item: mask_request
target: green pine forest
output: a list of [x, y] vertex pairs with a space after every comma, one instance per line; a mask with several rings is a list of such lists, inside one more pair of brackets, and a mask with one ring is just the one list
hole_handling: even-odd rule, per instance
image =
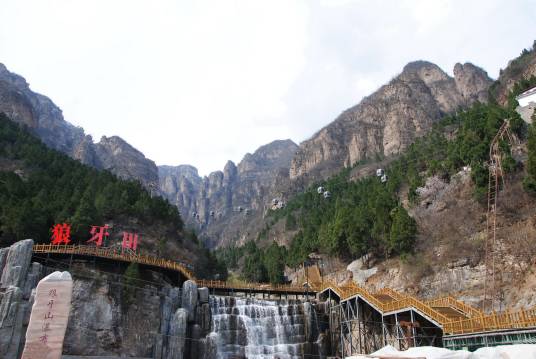
[[177, 233], [183, 229], [183, 223], [176, 207], [171, 205], [162, 197], [152, 197], [138, 182], [121, 180], [107, 171], [99, 171], [84, 165], [57, 151], [48, 148], [28, 131], [9, 120], [4, 114], [0, 114], [0, 158], [2, 162], [14, 164], [23, 171], [17, 174], [13, 171], [0, 170], [0, 245], [6, 246], [20, 239], [33, 238], [40, 243], [48, 242], [50, 238], [50, 228], [56, 223], [70, 223], [72, 227], [72, 237], [81, 240], [88, 240], [90, 225], [104, 224], [106, 220], [123, 216], [132, 216], [146, 223], [156, 220], [172, 224]]

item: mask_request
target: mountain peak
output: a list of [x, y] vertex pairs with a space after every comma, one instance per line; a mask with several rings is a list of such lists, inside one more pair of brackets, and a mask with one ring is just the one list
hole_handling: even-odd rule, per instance
[[417, 60], [409, 62], [405, 65], [402, 72], [411, 72], [420, 71], [424, 69], [432, 69], [430, 68], [436, 69], [442, 71], [440, 67], [437, 65], [431, 62], [424, 60]]
[[467, 62], [464, 64], [456, 63], [453, 70], [456, 86], [465, 100], [470, 103], [477, 101], [482, 102], [486, 102], [488, 99], [488, 90], [493, 81], [483, 69], [471, 63]]

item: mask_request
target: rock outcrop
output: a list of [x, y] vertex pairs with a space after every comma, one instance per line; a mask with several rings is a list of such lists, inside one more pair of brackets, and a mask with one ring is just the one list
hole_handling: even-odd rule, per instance
[[293, 180], [306, 175], [310, 178], [325, 178], [344, 167], [348, 167], [362, 160], [399, 153], [405, 149], [417, 138], [427, 133], [435, 122], [445, 114], [467, 106], [476, 101], [486, 101], [488, 89], [492, 81], [483, 70], [471, 64], [457, 64], [454, 71], [455, 78], [450, 77], [436, 65], [423, 61], [418, 61], [407, 64], [402, 73], [371, 95], [365, 98], [357, 105], [345, 111], [333, 122], [318, 132], [310, 139], [301, 143], [298, 151], [291, 164], [290, 175]]
[[83, 129], [75, 126], [64, 120], [61, 110], [48, 98], [32, 91], [24, 78], [8, 71], [4, 65], [0, 63], [0, 112], [4, 112], [9, 118], [18, 123], [26, 126], [42, 140], [47, 146], [65, 153], [70, 156], [98, 169], [107, 169], [123, 178], [138, 180], [148, 188], [156, 191], [158, 182], [158, 171], [154, 162], [144, 157], [143, 154], [118, 137], [103, 137], [100, 143], [95, 144], [90, 136], [85, 134]]
[[222, 171], [211, 172], [208, 176], [201, 178], [194, 167], [185, 165], [176, 167], [164, 166], [159, 167], [160, 192], [172, 203], [177, 205], [185, 221], [199, 229], [202, 237], [210, 239], [209, 244], [215, 246], [223, 243], [232, 241], [240, 237], [247, 225], [258, 222], [270, 204], [272, 198], [280, 196], [281, 183], [288, 179], [288, 173], [291, 160], [298, 147], [292, 140], [279, 140], [261, 147], [252, 154], [247, 153], [238, 165], [229, 160]]
[[41, 278], [43, 274], [42, 266], [36, 262], [30, 266], [33, 242], [30, 238], [16, 243], [10, 247], [0, 249], [0, 358], [7, 359], [18, 359], [24, 343], [24, 333], [29, 321], [29, 316], [32, 303], [32, 290], [37, 284], [37, 280]]
[[94, 150], [99, 162], [95, 167], [109, 170], [124, 179], [134, 179], [139, 180], [153, 193], [158, 193], [158, 171], [156, 165], [153, 161], [148, 159], [138, 150], [133, 147], [121, 138], [117, 136], [107, 137], [103, 136], [99, 142], [94, 146]]
[[170, 335], [169, 344], [168, 344], [164, 358], [167, 359], [182, 359], [184, 355], [185, 344], [185, 340], [187, 327], [188, 316], [189, 314], [187, 310], [183, 308], [179, 308], [176, 312], [170, 324], [169, 335]]
[[500, 71], [500, 75], [496, 82], [492, 86], [490, 91], [500, 105], [506, 105], [508, 101], [508, 95], [516, 83], [522, 80], [527, 80], [532, 77], [536, 77], [536, 40], [530, 50], [523, 50], [522, 54], [516, 58], [508, 62], [506, 68]]

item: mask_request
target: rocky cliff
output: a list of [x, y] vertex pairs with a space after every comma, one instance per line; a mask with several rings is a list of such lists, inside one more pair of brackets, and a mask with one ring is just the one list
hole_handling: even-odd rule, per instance
[[292, 162], [290, 170], [290, 179], [296, 179], [305, 175], [311, 178], [325, 178], [344, 167], [348, 167], [364, 159], [396, 154], [402, 151], [418, 137], [427, 133], [435, 122], [445, 114], [453, 112], [476, 101], [487, 102], [487, 93], [492, 81], [483, 70], [469, 63], [455, 65], [453, 79], [436, 65], [423, 61], [416, 61], [405, 66], [402, 73], [371, 95], [365, 98], [357, 105], [345, 111], [333, 122], [318, 132], [310, 139], [301, 143], [298, 151]]
[[48, 146], [63, 152], [84, 163], [99, 169], [106, 169], [125, 179], [136, 179], [152, 190], [156, 190], [158, 179], [158, 171], [154, 162], [150, 160], [119, 137], [103, 137], [99, 143], [95, 144], [90, 136], [85, 134], [82, 128], [76, 127], [64, 120], [61, 110], [48, 98], [32, 91], [24, 78], [8, 71], [4, 65], [0, 63], [0, 111], [16, 122], [27, 126]]
[[206, 237], [211, 245], [218, 245], [222, 243], [237, 240], [244, 236], [246, 231], [255, 231], [250, 226], [257, 222], [257, 218], [262, 218], [273, 198], [278, 196], [278, 190], [288, 178], [288, 173], [291, 160], [299, 146], [290, 140], [278, 140], [259, 148], [252, 154], [246, 154], [241, 162], [237, 166], [230, 160], [225, 166], [223, 171], [213, 172], [202, 179], [194, 167], [185, 165], [176, 167], [164, 166], [159, 167], [160, 192], [172, 203], [177, 205], [186, 222], [200, 229], [202, 236]]

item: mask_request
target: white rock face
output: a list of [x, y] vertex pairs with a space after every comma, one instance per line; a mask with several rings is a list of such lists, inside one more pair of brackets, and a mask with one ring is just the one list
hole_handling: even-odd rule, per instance
[[363, 258], [356, 259], [347, 266], [347, 270], [351, 272], [352, 274], [353, 281], [362, 286], [364, 286], [368, 278], [377, 273], [379, 268], [373, 267], [369, 269], [361, 269], [364, 267]]

